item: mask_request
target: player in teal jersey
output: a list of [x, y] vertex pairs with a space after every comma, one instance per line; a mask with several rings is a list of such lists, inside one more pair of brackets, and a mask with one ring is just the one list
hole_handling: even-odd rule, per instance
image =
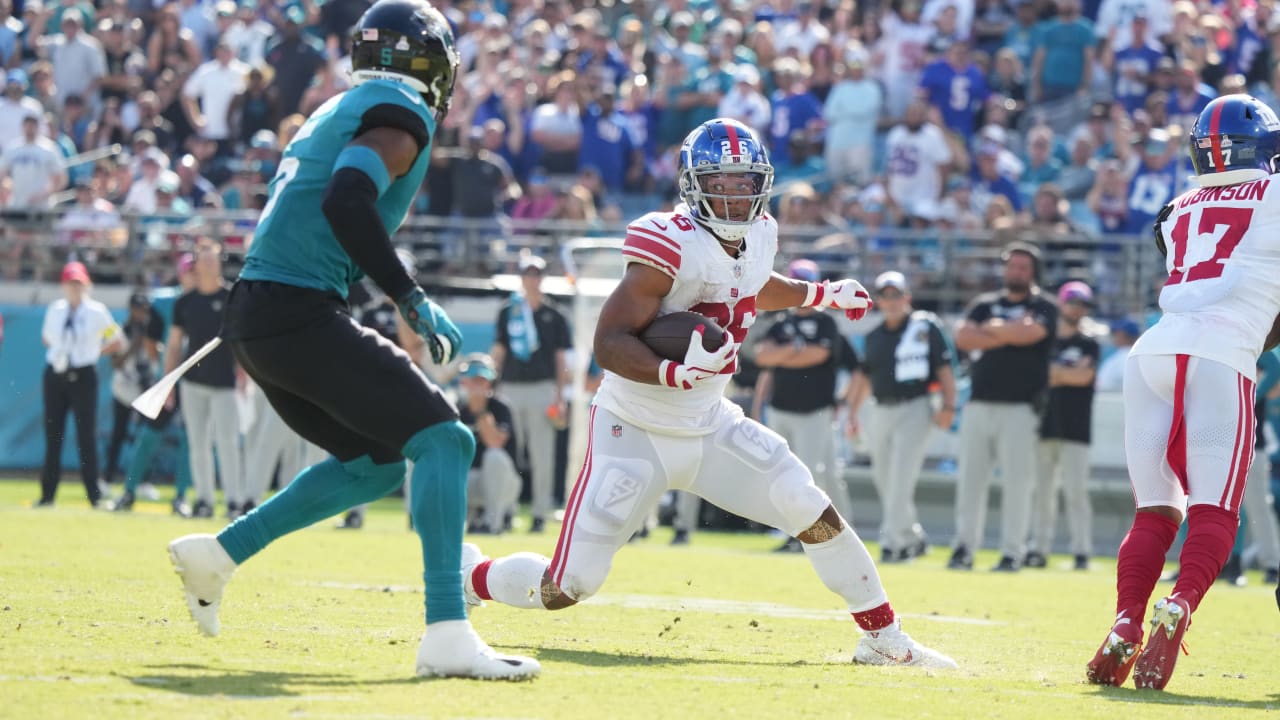
[[218, 634], [221, 593], [236, 567], [278, 537], [389, 494], [404, 483], [406, 457], [414, 461], [410, 509], [424, 554], [427, 628], [417, 652], [417, 674], [519, 680], [537, 675], [540, 666], [534, 659], [496, 654], [473, 630], [467, 618], [461, 575], [467, 477], [476, 445], [471, 432], [458, 421], [457, 410], [398, 347], [353, 320], [346, 299], [348, 286], [366, 274], [395, 302], [405, 320], [425, 341], [436, 363], [452, 361], [463, 341], [456, 326], [410, 277], [394, 252], [389, 233], [401, 225], [427, 170], [432, 136], [448, 108], [459, 63], [452, 34], [444, 17], [425, 0], [378, 0], [353, 28], [352, 64], [355, 87], [324, 104], [309, 118], [284, 151], [242, 272], [228, 301], [222, 334], [242, 368], [251, 376], [286, 424], [333, 456], [301, 472], [288, 487], [216, 535], [188, 535], [170, 544], [170, 554], [183, 581], [188, 606], [202, 633]]

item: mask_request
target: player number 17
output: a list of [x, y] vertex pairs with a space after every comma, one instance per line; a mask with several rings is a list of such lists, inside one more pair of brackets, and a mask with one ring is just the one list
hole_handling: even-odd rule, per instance
[[[1253, 208], [1209, 206], [1200, 210], [1194, 237], [1190, 234], [1193, 212], [1180, 215], [1177, 219], [1171, 234], [1173, 255], [1173, 266], [1165, 286], [1221, 277], [1224, 270], [1224, 261], [1229, 258], [1241, 241], [1249, 225], [1253, 212]], [[1193, 258], [1204, 256], [1211, 242], [1214, 251], [1208, 257], [1187, 267], [1187, 255], [1190, 247]]]

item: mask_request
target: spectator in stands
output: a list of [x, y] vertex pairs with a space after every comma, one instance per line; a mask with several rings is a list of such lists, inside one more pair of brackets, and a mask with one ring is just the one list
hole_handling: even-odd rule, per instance
[[469, 129], [466, 154], [453, 161], [451, 170], [453, 182], [454, 214], [459, 217], [471, 219], [493, 219], [502, 213], [504, 203], [519, 198], [520, 188], [514, 179], [510, 168], [502, 157], [483, 147], [484, 130], [481, 126]]
[[61, 33], [50, 40], [49, 57], [52, 67], [57, 101], [59, 110], [69, 96], [77, 95], [96, 110], [100, 104], [99, 89], [102, 77], [107, 73], [106, 56], [102, 46], [96, 38], [84, 31], [85, 19], [80, 10], [73, 7], [62, 12]]
[[1189, 131], [1204, 108], [1217, 94], [1213, 87], [1201, 81], [1200, 68], [1194, 61], [1187, 59], [1179, 63], [1175, 79], [1175, 87], [1168, 100], [1167, 111], [1167, 124], [1177, 125], [1185, 131]]
[[1057, 0], [1058, 13], [1055, 18], [1047, 21], [1037, 29], [1033, 42], [1034, 52], [1031, 65], [1030, 82], [1031, 87], [1030, 100], [1043, 103], [1086, 92], [1092, 75], [1096, 40], [1091, 22], [1080, 15], [1081, 0]]
[[915, 99], [921, 76], [926, 47], [935, 35], [933, 25], [921, 23], [921, 5], [919, 0], [902, 0], [896, 11], [887, 7], [881, 16], [880, 29], [881, 35], [877, 50], [884, 60], [878, 77], [885, 89], [885, 110], [889, 118], [901, 118], [909, 112], [908, 106]]
[[1079, 281], [1067, 281], [1058, 291], [1060, 313], [1050, 355], [1048, 394], [1040, 424], [1037, 450], [1038, 470], [1035, 476], [1029, 549], [1023, 563], [1026, 568], [1045, 568], [1052, 549], [1056, 527], [1059, 487], [1062, 491], [1075, 570], [1087, 570], [1092, 552], [1092, 528], [1088, 484], [1094, 382], [1100, 353], [1097, 341], [1085, 334], [1082, 327], [1093, 304], [1093, 293], [1088, 285]]
[[460, 421], [471, 429], [476, 437], [478, 447], [473, 462], [468, 484], [468, 503], [471, 509], [468, 533], [499, 535], [506, 529], [517, 508], [521, 484], [515, 465], [516, 437], [514, 415], [508, 404], [495, 394], [497, 375], [493, 360], [487, 355], [472, 353], [458, 369], [463, 399], [459, 404]]
[[153, 77], [166, 68], [171, 69], [180, 76], [185, 77], [200, 64], [200, 48], [190, 30], [182, 27], [182, 19], [179, 18], [177, 5], [169, 4], [161, 8], [154, 27], [151, 28], [151, 36], [147, 38], [147, 71]]
[[588, 105], [581, 119], [582, 130], [578, 167], [592, 166], [598, 169], [604, 184], [610, 194], [622, 193], [626, 186], [640, 186], [645, 170], [643, 150], [634, 140], [630, 134], [627, 121], [615, 108], [616, 87], [602, 83], [594, 93], [594, 102]]
[[0, 69], [13, 67], [19, 64], [21, 60], [20, 50], [21, 34], [23, 30], [23, 24], [17, 17], [13, 16], [12, 6], [9, 0], [0, 0]]
[[[227, 514], [233, 518], [239, 515], [245, 497], [244, 470], [240, 446], [238, 410], [235, 398], [237, 370], [230, 350], [225, 344], [215, 350], [189, 371], [181, 380], [178, 389], [183, 420], [189, 434], [192, 476], [197, 495], [192, 511], [195, 517], [212, 518], [215, 499], [215, 449], [218, 457], [217, 467], [227, 504]], [[229, 294], [222, 272], [222, 248], [214, 242], [202, 240], [197, 243], [195, 254], [195, 287], [177, 299], [166, 348], [165, 373], [171, 372], [183, 360], [192, 355], [220, 333], [222, 312]]]
[[30, 81], [30, 88], [28, 95], [38, 101], [45, 112], [56, 112], [59, 107], [59, 103], [53, 78], [53, 66], [46, 61], [34, 62], [28, 69]]
[[1022, 212], [1023, 204], [1016, 184], [999, 170], [1000, 146], [989, 140], [981, 140], [974, 154], [974, 169], [971, 174], [973, 185], [972, 195], [973, 209], [977, 212], [985, 214], [988, 205], [994, 197], [1001, 196], [1006, 199], [1014, 213]]
[[[1160, 41], [1172, 31], [1173, 23], [1170, 8], [1173, 4], [1165, 0], [1101, 0], [1098, 6], [1097, 19], [1095, 30], [1098, 38], [1106, 41], [1110, 49], [1117, 50], [1135, 46], [1139, 42], [1147, 42], [1158, 47]], [[1144, 24], [1140, 33], [1137, 24], [1140, 21]]]
[[865, 51], [859, 48], [847, 51], [845, 59], [845, 76], [833, 88], [822, 108], [822, 117], [826, 123], [825, 161], [829, 174], [835, 181], [850, 180], [856, 183], [864, 183], [870, 179], [875, 155], [876, 130], [884, 103], [884, 94], [879, 84], [867, 78], [866, 65], [868, 59]]
[[61, 275], [63, 297], [50, 304], [43, 319], [42, 342], [47, 349], [43, 383], [45, 458], [41, 476], [41, 497], [36, 505], [48, 507], [54, 504], [62, 467], [62, 446], [65, 435], [66, 415], [70, 411], [75, 417], [81, 475], [90, 505], [96, 507], [101, 499], [98, 475], [96, 420], [98, 393], [97, 364], [102, 354], [112, 355], [123, 347], [122, 331], [104, 305], [88, 296], [92, 284], [86, 268], [81, 262], [69, 262], [63, 269]]
[[274, 70], [274, 85], [278, 93], [281, 111], [285, 115], [299, 112], [303, 94], [325, 61], [322, 43], [313, 36], [303, 32], [302, 27], [305, 22], [305, 11], [298, 5], [290, 4], [285, 9], [279, 30], [265, 54], [265, 60]]
[[181, 198], [194, 210], [209, 209], [222, 209], [221, 197], [215, 185], [201, 174], [201, 163], [194, 155], [184, 154], [176, 164], [175, 170], [180, 182], [176, 195]]
[[[93, 122], [91, 116], [87, 114], [84, 99], [77, 95], [70, 95], [65, 99], [63, 111], [58, 119], [59, 134], [67, 136], [72, 142], [74, 151], [78, 152], [86, 148], [86, 142]], [[50, 133], [51, 139], [54, 134]]]
[[[1025, 67], [1015, 52], [1009, 48], [1004, 48], [996, 53], [993, 70], [986, 81], [989, 89], [988, 103], [983, 109], [992, 107], [991, 98], [998, 98], [996, 105], [1002, 107], [1006, 101], [1011, 104], [1015, 110], [1020, 110], [1025, 104], [1027, 97], [1027, 76]], [[989, 110], [985, 121], [994, 122]]]
[[0, 182], [7, 183], [8, 193], [6, 209], [31, 210], [49, 207], [53, 194], [63, 189], [67, 183], [67, 174], [63, 155], [55, 144], [39, 133], [39, 122], [36, 117], [27, 116], [23, 118], [21, 137], [8, 145], [0, 156]]
[[706, 48], [691, 39], [691, 34], [694, 21], [692, 14], [687, 11], [682, 10], [672, 14], [669, 23], [669, 36], [659, 38], [658, 43], [666, 53], [674, 55], [682, 66], [689, 69], [690, 74], [701, 67], [706, 64], [708, 53]]
[[1019, 182], [1020, 204], [1028, 203], [1042, 184], [1057, 181], [1061, 174], [1062, 164], [1053, 156], [1054, 134], [1052, 128], [1047, 125], [1037, 125], [1028, 132], [1027, 153], [1022, 174]]
[[1143, 146], [1141, 164], [1129, 183], [1128, 208], [1124, 232], [1135, 235], [1145, 235], [1149, 233], [1156, 216], [1167, 202], [1173, 198], [1177, 187], [1176, 164], [1172, 161], [1169, 135], [1164, 129], [1156, 128], [1147, 133]]
[[821, 121], [824, 106], [809, 90], [804, 78], [801, 66], [794, 58], [781, 58], [775, 63], [770, 76], [770, 81], [776, 88], [770, 98], [768, 133], [770, 148], [770, 159], [776, 167], [787, 167], [791, 162], [788, 145], [793, 132], [806, 132]]
[[136, 105], [138, 114], [137, 125], [134, 131], [134, 138], [140, 133], [146, 132], [151, 134], [151, 144], [168, 153], [175, 151], [177, 147], [177, 137], [175, 128], [172, 122], [162, 115], [163, 107], [160, 103], [158, 95], [153, 91], [148, 90], [139, 94]]
[[658, 124], [661, 111], [652, 100], [648, 81], [644, 74], [638, 74], [620, 86], [620, 105], [619, 109], [633, 142], [641, 152], [644, 171], [639, 176], [639, 186], [630, 180], [626, 188], [628, 192], [639, 193], [652, 192], [654, 181], [652, 175], [658, 152]]
[[[67, 209], [57, 224], [60, 241], [63, 245], [90, 248], [124, 247], [127, 231], [119, 214], [112, 203], [100, 196], [97, 185], [92, 177], [84, 177], [75, 181], [75, 201]], [[107, 469], [112, 469], [113, 465], [109, 464]]]
[[[877, 304], [885, 319], [867, 335], [864, 372], [869, 382], [854, 387], [849, 394], [849, 433], [858, 432], [858, 411], [869, 392], [876, 399], [867, 431], [873, 469], [873, 479], [882, 507], [880, 536], [882, 547], [881, 562], [903, 561], [924, 554], [928, 547], [926, 535], [918, 520], [914, 498], [915, 488], [925, 457], [926, 441], [932, 425], [949, 432], [955, 420], [956, 390], [953, 369], [954, 353], [938, 319], [931, 313], [913, 311], [906, 277], [898, 271], [880, 273], [874, 284]], [[939, 383], [942, 396], [941, 406], [936, 412], [930, 402], [930, 384]]]
[[102, 116], [96, 121], [92, 122], [87, 132], [84, 149], [89, 150], [107, 147], [117, 144], [123, 146], [128, 144], [129, 137], [124, 125], [120, 110], [120, 99], [115, 97], [104, 98]]
[[267, 22], [258, 16], [256, 3], [251, 2], [240, 2], [234, 19], [221, 35], [230, 42], [239, 60], [256, 68], [264, 63], [267, 45], [275, 33], [275, 29]]
[[334, 62], [326, 62], [320, 66], [310, 85], [303, 94], [299, 110], [303, 114], [309, 116], [328, 100], [350, 88], [351, 84], [347, 75]]
[[550, 175], [574, 174], [577, 170], [583, 135], [583, 127], [575, 90], [576, 76], [572, 71], [563, 71], [552, 78], [547, 89], [553, 101], [538, 106], [533, 113], [530, 126], [530, 138], [541, 150], [541, 164]]
[[734, 72], [734, 84], [731, 90], [722, 97], [717, 110], [717, 116], [735, 119], [750, 127], [762, 131], [768, 128], [771, 110], [769, 102], [758, 88], [760, 81], [759, 71], [753, 65], [738, 65]]
[[706, 64], [695, 71], [681, 98], [680, 105], [688, 112], [686, 130], [716, 117], [721, 101], [734, 86], [734, 77], [730, 67], [726, 65], [722, 47], [713, 44], [708, 50]]
[[232, 149], [231, 108], [234, 99], [245, 90], [245, 80], [250, 67], [236, 59], [229, 43], [220, 39], [216, 44], [214, 59], [199, 66], [185, 83], [182, 93], [182, 105], [191, 126], [201, 136], [217, 141], [219, 155], [231, 154]]
[[253, 66], [248, 72], [245, 86], [242, 92], [234, 98], [229, 109], [229, 117], [231, 136], [237, 143], [248, 144], [257, 133], [263, 130], [274, 131], [278, 127], [280, 115], [279, 100], [277, 90], [271, 84], [273, 72], [269, 66]]
[[1036, 408], [1047, 385], [1049, 354], [1057, 325], [1057, 306], [1039, 290], [1040, 252], [1034, 245], [1012, 242], [1003, 250], [1004, 286], [1001, 291], [980, 295], [971, 302], [954, 340], [959, 353], [979, 353], [971, 363], [972, 392], [960, 422], [960, 466], [956, 502], [957, 534], [948, 568], [972, 570], [974, 551], [982, 545], [988, 489], [995, 466], [999, 464], [1003, 487], [1001, 514], [1001, 558], [994, 571], [1017, 572], [1025, 555], [1032, 490], [1035, 476]]
[[939, 112], [945, 128], [966, 138], [974, 134], [977, 113], [989, 93], [983, 72], [971, 61], [968, 41], [964, 39], [946, 42], [945, 56], [924, 68], [920, 83], [921, 89], [931, 106]]
[[[36, 99], [26, 96], [26, 92], [29, 85], [27, 73], [21, 69], [15, 68], [8, 71], [3, 95], [0, 99], [0, 142], [8, 142], [13, 138], [18, 137], [22, 130], [23, 118], [34, 117], [38, 119], [38, 126], [44, 126], [44, 109]], [[38, 133], [43, 135], [45, 130], [43, 127], [38, 127]]]
[[[1113, 34], [1104, 58], [1114, 78], [1113, 93], [1114, 99], [1130, 113], [1142, 106], [1152, 87], [1152, 77], [1163, 54], [1148, 36], [1149, 24], [1145, 9], [1141, 9], [1133, 14], [1129, 32], [1130, 40], [1126, 43], [1118, 31]], [[1101, 24], [1097, 27], [1100, 33], [1105, 29]]]
[[572, 345], [572, 337], [565, 313], [548, 301], [541, 289], [547, 263], [539, 257], [527, 254], [521, 256], [519, 263], [522, 287], [499, 312], [496, 324], [496, 338], [490, 354], [500, 373], [506, 399], [512, 411], [520, 450], [530, 471], [532, 490], [532, 533], [542, 533], [553, 509], [554, 428], [550, 416], [564, 417], [567, 410], [565, 390], [568, 380], [564, 354]]
[[908, 106], [902, 123], [891, 130], [886, 141], [888, 186], [888, 195], [897, 211], [909, 215], [917, 205], [933, 205], [940, 199], [947, 168], [955, 161], [952, 149], [940, 128], [926, 121], [927, 104], [920, 98]]
[[1046, 240], [1073, 232], [1076, 228], [1069, 217], [1070, 205], [1059, 186], [1049, 181], [1038, 188], [1029, 206], [1030, 210], [1029, 227], [1038, 239]]
[[1014, 7], [1015, 14], [1014, 21], [1006, 32], [1002, 43], [1003, 47], [1015, 53], [1022, 66], [1026, 68], [1031, 68], [1035, 51], [1036, 31], [1039, 20], [1036, 0], [1011, 0], [1010, 4]]
[[144, 214], [149, 214], [154, 212], [156, 208], [156, 189], [161, 173], [167, 170], [167, 159], [158, 149], [152, 148], [143, 153], [140, 162], [140, 174], [131, 184], [124, 201], [125, 210], [132, 210]]
[[97, 36], [103, 47], [105, 63], [105, 72], [101, 80], [101, 95], [103, 100], [115, 99], [118, 105], [134, 97], [143, 86], [142, 75], [146, 67], [146, 60], [133, 41], [124, 24], [107, 17], [99, 21]]
[[1128, 184], [1125, 179], [1120, 161], [1112, 159], [1102, 161], [1099, 165], [1099, 171], [1085, 201], [1091, 212], [1098, 218], [1099, 230], [1102, 234], [1117, 234], [1123, 232], [1127, 226], [1128, 204]]
[[801, 57], [809, 57], [816, 47], [830, 39], [830, 31], [818, 21], [813, 2], [809, 0], [801, 0], [795, 7], [796, 16], [794, 20], [780, 24], [777, 35], [776, 44], [779, 53], [785, 55], [794, 50]]
[[972, 35], [975, 50], [989, 57], [994, 57], [1003, 47], [1004, 38], [1015, 22], [1012, 7], [1014, 3], [1007, 3], [1002, 0], [979, 0], [975, 8]]
[[1096, 376], [1095, 389], [1100, 392], [1120, 392], [1123, 388], [1124, 368], [1131, 349], [1140, 333], [1139, 325], [1126, 317], [1112, 323], [1110, 335], [1112, 350], [1100, 364]]
[[1070, 140], [1070, 163], [1061, 169], [1056, 181], [1061, 188], [1065, 197], [1071, 201], [1073, 208], [1077, 205], [1083, 205], [1085, 198], [1094, 185], [1096, 179], [1095, 142], [1093, 136], [1088, 133], [1075, 133]]
[[550, 185], [548, 176], [540, 169], [536, 169], [529, 177], [528, 184], [528, 189], [514, 204], [511, 213], [512, 218], [518, 220], [534, 221], [553, 215], [557, 210], [558, 200]]

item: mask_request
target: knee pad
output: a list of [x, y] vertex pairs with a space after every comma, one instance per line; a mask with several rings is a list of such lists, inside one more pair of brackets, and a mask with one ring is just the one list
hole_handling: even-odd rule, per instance
[[[375, 464], [369, 456], [364, 456], [341, 464], [346, 471], [357, 478], [369, 488], [371, 494], [376, 493], [379, 498], [396, 490], [403, 484], [406, 473], [406, 464], [403, 459], [395, 462], [384, 464]], [[333, 457], [324, 462], [338, 462]]]
[[814, 482], [811, 472], [792, 454], [778, 468], [774, 481], [769, 485], [769, 495], [771, 503], [787, 523], [787, 527], [781, 529], [793, 535], [808, 529], [831, 503], [830, 499]]

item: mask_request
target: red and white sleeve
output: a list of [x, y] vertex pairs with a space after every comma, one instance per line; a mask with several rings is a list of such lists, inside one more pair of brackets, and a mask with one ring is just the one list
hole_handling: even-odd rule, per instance
[[655, 229], [634, 222], [628, 228], [622, 251], [627, 262], [638, 262], [652, 267], [675, 279], [681, 264], [681, 253], [679, 243]]

